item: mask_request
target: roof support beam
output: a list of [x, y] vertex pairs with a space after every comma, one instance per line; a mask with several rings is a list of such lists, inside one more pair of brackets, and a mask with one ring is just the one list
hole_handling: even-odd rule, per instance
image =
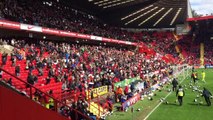
[[97, 5], [99, 6], [104, 6], [118, 2], [123, 1], [121, 0], [111, 0], [111, 1], [100, 4]]
[[124, 4], [135, 1], [136, 0], [128, 0], [121, 2], [109, 5], [105, 6], [103, 6], [104, 9], [113, 7]]
[[149, 5], [151, 6], [148, 6], [144, 8], [130, 14], [126, 16], [121, 18], [121, 20], [124, 20], [130, 17], [143, 11], [151, 7], [153, 7], [153, 5]]
[[155, 7], [150, 10], [142, 14], [131, 20], [124, 24], [127, 25], [142, 17], [147, 14], [153, 11], [159, 7]]
[[177, 18], [180, 13], [182, 9], [183, 8], [179, 8], [175, 15], [170, 24], [170, 26], [173, 25], [173, 24]]
[[94, 2], [95, 6], [97, 4], [100, 4], [108, 1], [110, 0], [100, 0], [102, 1]]
[[160, 20], [159, 18], [157, 22], [156, 20], [156, 23], [152, 26], [156, 26], [160, 21], [163, 21], [161, 20], [167, 16], [165, 15], [168, 15], [173, 9], [174, 8], [170, 8], [163, 16], [161, 16]]
[[157, 11], [157, 12], [153, 14], [145, 20], [139, 24], [137, 25], [140, 26], [146, 22], [150, 19], [152, 18], [166, 8], [161, 8], [161, 9]]

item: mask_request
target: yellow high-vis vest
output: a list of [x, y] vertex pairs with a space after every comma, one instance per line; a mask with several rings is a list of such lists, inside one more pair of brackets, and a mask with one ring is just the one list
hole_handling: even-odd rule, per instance
[[178, 96], [183, 96], [184, 95], [183, 90], [184, 89], [179, 89], [178, 92]]

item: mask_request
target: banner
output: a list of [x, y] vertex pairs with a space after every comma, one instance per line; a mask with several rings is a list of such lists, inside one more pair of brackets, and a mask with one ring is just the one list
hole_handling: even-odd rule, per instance
[[89, 97], [90, 99], [92, 95], [94, 99], [96, 97], [99, 96], [103, 95], [107, 93], [108, 93], [108, 87], [106, 86], [101, 86], [103, 87], [95, 88], [93, 89], [88, 92], [88, 89], [86, 92], [87, 100]]
[[213, 68], [213, 65], [205, 65], [206, 68]]
[[0, 28], [14, 29], [16, 29], [20, 30], [20, 24], [15, 22], [11, 22], [3, 20], [0, 20]]
[[83, 39], [93, 40], [107, 42], [119, 44], [130, 45], [136, 46], [139, 44], [135, 42], [132, 42], [120, 40], [108, 38], [103, 38], [105, 37], [91, 35], [78, 33], [68, 31], [60, 30], [38, 26], [28, 24], [24, 24], [16, 22], [9, 21], [5, 20], [0, 20], [0, 28], [10, 29], [23, 30], [36, 32], [52, 35], [68, 37], [82, 38]]
[[114, 43], [119, 44], [130, 45], [134, 46], [138, 46], [141, 48], [147, 48], [145, 49], [141, 49], [144, 53], [145, 51], [150, 54], [155, 54], [156, 52], [152, 49], [148, 48], [147, 45], [141, 42], [140, 45], [136, 42], [132, 42], [121, 40], [114, 39], [101, 37], [102, 36], [97, 36], [85, 34], [77, 33], [68, 31], [60, 30], [38, 26], [28, 24], [24, 24], [16, 22], [9, 21], [5, 20], [0, 20], [0, 28], [10, 29], [23, 30], [37, 32], [42, 33], [47, 35], [51, 35], [67, 37], [72, 37], [85, 39], [98, 41]]
[[136, 90], [142, 91], [140, 90], [144, 89], [144, 82], [140, 82], [136, 85], [135, 89], [136, 87]]
[[163, 78], [160, 82], [155, 84], [156, 85], [151, 86], [151, 90], [154, 91], [162, 86], [162, 84], [165, 84], [168, 80], [169, 82], [169, 78], [168, 77], [164, 77], [166, 78]]
[[102, 41], [102, 37], [96, 36], [90, 35], [92, 36], [90, 36], [92, 40], [95, 40]]
[[31, 31], [38, 32], [42, 32], [42, 27], [32, 25], [24, 24], [20, 24], [20, 29], [23, 30]]
[[140, 80], [140, 77], [136, 77], [134, 78], [126, 79], [122, 81], [115, 83], [114, 87], [115, 85], [114, 89], [117, 89], [118, 86], [123, 87], [127, 86], [125, 85], [130, 85], [131, 83], [137, 81], [135, 80]]
[[140, 96], [141, 95], [137, 94], [136, 95], [124, 102], [122, 105], [123, 110], [124, 110], [129, 107], [133, 105], [138, 101], [140, 100]]

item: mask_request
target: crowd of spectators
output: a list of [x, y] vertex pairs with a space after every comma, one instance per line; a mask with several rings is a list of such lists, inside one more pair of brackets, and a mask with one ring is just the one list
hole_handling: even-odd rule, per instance
[[182, 36], [182, 38], [176, 43], [178, 46], [180, 50], [180, 54], [182, 54], [184, 59], [186, 62], [187, 63], [191, 65], [200, 65], [200, 42], [192, 40], [192, 37], [190, 36]]
[[18, 22], [31, 24], [58, 29], [81, 33], [97, 35], [105, 37], [108, 37], [116, 39], [127, 40], [131, 38], [130, 36], [126, 36], [128, 35], [126, 31], [121, 31], [119, 28], [111, 27], [106, 24], [105, 24], [93, 16], [79, 11], [71, 8], [70, 6], [66, 6], [60, 2], [53, 1], [49, 2], [39, 1], [27, 0], [29, 1], [23, 0], [7, 0], [3, 1], [2, 0], [1, 7], [2, 17], [9, 20], [18, 21]]
[[149, 35], [152, 36], [153, 41], [151, 43], [152, 47], [154, 47], [157, 52], [158, 50], [158, 53], [165, 54], [170, 54], [176, 57], [177, 57], [176, 51], [175, 48], [176, 40], [175, 42], [174, 36], [172, 32], [155, 32]]
[[128, 41], [139, 42], [143, 42], [147, 44], [151, 47], [156, 47], [156, 51], [163, 53], [177, 55], [175, 54], [174, 39], [172, 32], [166, 31], [168, 32], [144, 32], [146, 31], [138, 32], [133, 32], [110, 26], [104, 23], [104, 22], [93, 16], [80, 11], [76, 10], [71, 7], [67, 5], [67, 6], [61, 2], [53, 1], [49, 2], [39, 1], [27, 0], [29, 1], [23, 0], [7, 0], [0, 2], [0, 11], [2, 18], [23, 23], [33, 24], [35, 25], [69, 31], [100, 36], [110, 38]]
[[[41, 76], [43, 75], [43, 69], [46, 65], [49, 70], [48, 74], [48, 78], [56, 77], [57, 75], [56, 82], [67, 80], [67, 85], [63, 85], [62, 90], [71, 89], [75, 89], [72, 84], [70, 88], [66, 86], [71, 83], [69, 81], [77, 80], [78, 81], [84, 81], [86, 89], [92, 87], [99, 87], [105, 85], [112, 85], [112, 83], [118, 82], [128, 78], [132, 78], [138, 76], [144, 77], [142, 75], [152, 72], [165, 68], [167, 66], [165, 62], [160, 59], [153, 56], [149, 59], [146, 59], [146, 54], [140, 54], [134, 50], [130, 50], [125, 48], [120, 48], [101, 46], [96, 46], [73, 44], [65, 43], [59, 43], [47, 41], [31, 41], [30, 42], [23, 40], [19, 40], [11, 39], [7, 41], [15, 47], [15, 48], [11, 56], [13, 56], [11, 60], [14, 61], [14, 67], [16, 59], [21, 60], [26, 59], [26, 69], [29, 69], [30, 74], [35, 68], [38, 70], [38, 75]], [[6, 60], [2, 59], [4, 64], [6, 64]], [[7, 55], [2, 55], [3, 58], [8, 58], [3, 56]], [[46, 84], [49, 83], [48, 79]], [[45, 52], [48, 55], [44, 55]], [[63, 70], [66, 69], [66, 71]]]
[[[85, 100], [86, 96], [85, 90], [89, 90], [93, 88], [97, 88], [105, 85], [110, 86], [114, 90], [114, 83], [130, 78], [133, 78], [138, 76], [145, 82], [147, 87], [154, 84], [163, 77], [164, 73], [155, 74], [149, 78], [147, 75], [159, 70], [168, 68], [170, 66], [157, 56], [152, 55], [147, 58], [148, 54], [140, 53], [132, 49], [111, 47], [80, 44], [72, 44], [65, 42], [58, 42], [38, 40], [14, 39], [2, 39], [0, 43], [13, 45], [14, 47], [13, 53], [11, 55], [12, 67], [15, 67], [15, 72], [16, 76], [20, 76], [21, 71], [20, 66], [15, 62], [26, 60], [25, 69], [29, 71], [28, 77], [25, 79], [29, 84], [38, 86], [39, 76], [43, 76], [44, 71], [48, 71], [48, 75], [41, 85], [50, 85], [52, 80], [57, 83], [61, 82], [62, 84], [61, 89], [63, 94], [69, 92], [72, 96], [72, 107], [76, 108], [84, 114], [86, 106]], [[95, 17], [71, 8], [71, 7], [63, 4], [59, 1], [53, 1], [49, 2], [28, 0], [2, 0], [0, 3], [0, 19], [5, 19], [30, 24], [51, 28], [94, 35], [121, 40], [137, 42], [142, 42], [162, 55], [169, 54], [176, 56], [175, 51], [175, 42], [172, 32], [131, 32], [107, 25]], [[61, 107], [61, 114], [68, 116], [70, 112], [67, 107]], [[2, 65], [5, 65], [8, 61], [6, 53], [2, 53]], [[129, 88], [132, 93], [131, 86], [126, 86], [124, 91], [121, 92], [127, 94]], [[38, 71], [38, 74], [34, 74], [33, 71]], [[79, 109], [78, 106], [82, 106]]]
[[[1, 39], [0, 44], [9, 44], [15, 47], [11, 55], [5, 53], [1, 53], [2, 60], [1, 62], [2, 66], [6, 65], [9, 60], [12, 62], [12, 67], [15, 67], [15, 76], [20, 76], [22, 66], [15, 64], [19, 61], [27, 60], [26, 61], [24, 68], [29, 71], [28, 76], [26, 80], [29, 84], [38, 86], [39, 76], [44, 76], [44, 71], [48, 71], [48, 75], [41, 85], [46, 85], [51, 84], [52, 79], [56, 83], [62, 82], [61, 89], [63, 93], [68, 93], [72, 95], [72, 103], [69, 105], [87, 115], [87, 112], [88, 103], [86, 101], [86, 95], [85, 90], [89, 90], [93, 88], [97, 88], [103, 86], [110, 86], [114, 91], [114, 84], [129, 78], [140, 77], [148, 87], [155, 83], [163, 77], [165, 73], [155, 74], [149, 78], [147, 75], [156, 71], [169, 68], [169, 65], [157, 56], [153, 55], [147, 59], [147, 54], [139, 53], [133, 49], [111, 47], [80, 44], [73, 44], [65, 42], [59, 42], [39, 40], [15, 39]], [[184, 38], [176, 43], [172, 32], [152, 32], [148, 31], [138, 32], [133, 32], [110, 26], [93, 16], [72, 8], [68, 5], [63, 4], [59, 1], [54, 1], [48, 2], [36, 0], [2, 0], [0, 3], [0, 19], [4, 19], [51, 28], [87, 34], [95, 35], [110, 38], [140, 43], [141, 42], [145, 43], [150, 48], [152, 48], [161, 55], [170, 54], [176, 57], [178, 56], [175, 50], [175, 45], [180, 45], [180, 53], [186, 52], [187, 62], [193, 64], [199, 64], [199, 44], [193, 42], [188, 38]], [[123, 98], [128, 99], [129, 93], [135, 93], [134, 86], [132, 85], [124, 88], [119, 87], [115, 93], [119, 96], [119, 102], [123, 102]], [[206, 63], [211, 64], [213, 54], [211, 50], [212, 43], [207, 43], [205, 47], [205, 59]], [[60, 108], [60, 113], [74, 119], [76, 116], [66, 107], [64, 106]], [[37, 90], [33, 96], [43, 99]], [[52, 94], [55, 92], [51, 90], [48, 94]], [[4, 73], [0, 70], [0, 77]], [[38, 71], [38, 74], [34, 74], [33, 71]], [[7, 59], [9, 55], [12, 59]], [[12, 84], [12, 80], [10, 79], [10, 84]], [[49, 108], [54, 107], [50, 105]]]
[[[26, 60], [25, 69], [29, 69], [29, 73], [26, 81], [32, 85], [36, 85], [38, 80], [38, 76], [42, 76], [44, 70], [48, 70], [48, 75], [44, 82], [44, 86], [50, 84], [50, 81], [53, 80], [57, 83], [58, 81], [63, 83], [61, 87], [62, 92], [68, 92], [73, 95], [72, 99], [73, 103], [77, 104], [79, 100], [85, 100], [86, 96], [85, 90], [100, 87], [105, 85], [110, 86], [114, 89], [114, 83], [139, 76], [142, 80], [147, 82], [151, 85], [155, 83], [151, 80], [157, 81], [163, 78], [163, 74], [154, 75], [149, 79], [146, 78], [147, 74], [163, 69], [168, 68], [167, 64], [159, 58], [155, 56], [151, 56], [150, 59], [146, 59], [146, 54], [142, 54], [130, 49], [124, 48], [120, 48], [101, 46], [97, 46], [74, 44], [63, 42], [28, 40], [7, 39], [3, 39], [1, 43], [5, 43], [15, 46], [12, 54], [11, 61], [14, 61], [15, 72], [18, 77], [20, 74], [20, 66], [16, 64], [16, 61]], [[8, 60], [4, 60], [5, 56], [3, 52], [2, 57], [2, 65], [6, 64]], [[32, 75], [33, 71], [38, 71], [38, 74], [33, 74]]]
[[213, 59], [212, 61], [213, 55], [212, 48], [213, 44], [212, 41], [206, 41], [204, 44], [204, 51], [205, 49], [204, 54], [204, 62], [205, 60], [204, 64], [213, 65]]

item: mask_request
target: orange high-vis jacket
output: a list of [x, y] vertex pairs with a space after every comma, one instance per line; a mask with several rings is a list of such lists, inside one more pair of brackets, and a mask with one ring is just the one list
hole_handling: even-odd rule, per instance
[[122, 94], [123, 93], [123, 89], [122, 88], [118, 88], [116, 92], [118, 94]]

